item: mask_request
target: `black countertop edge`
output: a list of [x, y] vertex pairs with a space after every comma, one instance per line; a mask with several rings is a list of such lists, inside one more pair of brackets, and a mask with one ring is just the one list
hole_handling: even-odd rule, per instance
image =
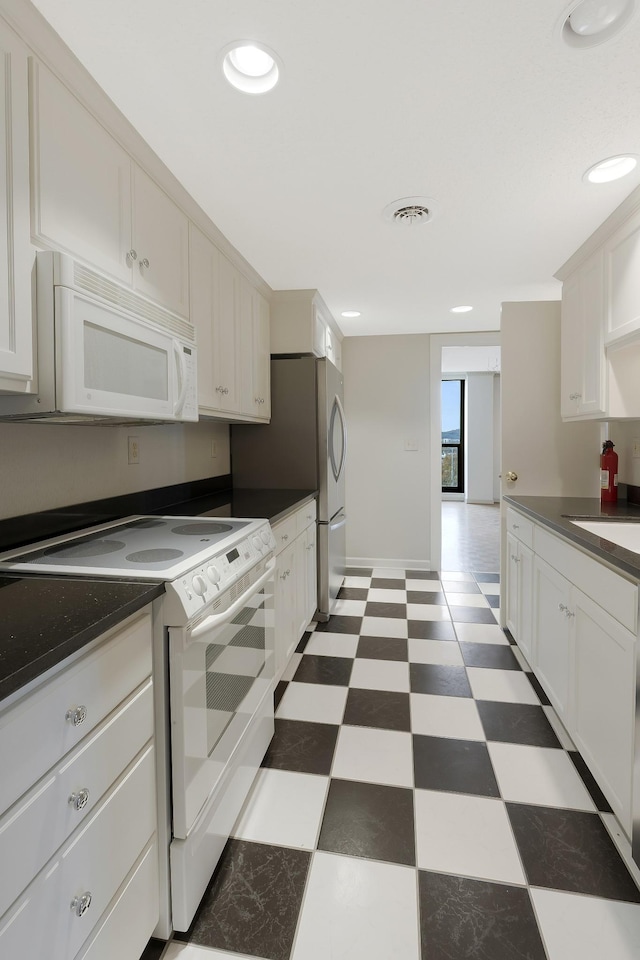
[[31, 576], [27, 578], [4, 576], [0, 580], [0, 605], [2, 612], [2, 625], [0, 639], [0, 702], [63, 661], [164, 593], [164, 583]]
[[640, 555], [626, 549], [574, 525], [569, 518], [619, 521], [630, 520], [640, 523], [640, 506], [624, 501], [604, 504], [597, 498], [541, 497], [527, 496], [523, 497], [503, 496], [504, 501], [541, 524], [558, 533], [593, 555], [634, 578], [640, 580]]

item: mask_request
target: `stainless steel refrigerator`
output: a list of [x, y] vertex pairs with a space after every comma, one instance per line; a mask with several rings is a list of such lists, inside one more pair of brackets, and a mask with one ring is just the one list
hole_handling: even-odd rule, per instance
[[318, 489], [318, 618], [326, 620], [332, 612], [344, 575], [346, 550], [345, 533], [345, 482], [346, 428], [343, 404], [343, 376], [329, 360], [306, 357], [272, 357], [271, 366], [271, 422], [267, 425], [233, 425], [231, 433], [231, 463], [234, 488]]

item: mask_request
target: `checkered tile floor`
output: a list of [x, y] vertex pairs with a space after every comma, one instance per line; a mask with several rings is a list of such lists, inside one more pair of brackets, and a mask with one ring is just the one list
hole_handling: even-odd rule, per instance
[[353, 569], [348, 572], [335, 616], [306, 633], [277, 691], [276, 733], [255, 785], [190, 931], [168, 947], [166, 960], [218, 960], [240, 955], [276, 960], [579, 960], [638, 960], [640, 952], [640, 872], [622, 861], [630, 852], [614, 818], [517, 649], [496, 623], [500, 578], [495, 574]]

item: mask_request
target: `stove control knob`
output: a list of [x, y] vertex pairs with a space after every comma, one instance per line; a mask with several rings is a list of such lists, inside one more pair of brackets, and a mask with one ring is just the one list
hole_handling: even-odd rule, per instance
[[261, 539], [257, 536], [252, 537], [252, 541], [257, 550], [262, 550], [262, 543]]
[[195, 575], [192, 580], [192, 585], [194, 593], [198, 596], [202, 597], [207, 589], [207, 584], [203, 577], [199, 575]]
[[207, 568], [207, 575], [212, 584], [217, 584], [220, 580], [220, 573], [215, 566], [212, 565]]
[[265, 529], [261, 533], [261, 537], [264, 544], [269, 545], [270, 539], [269, 531]]

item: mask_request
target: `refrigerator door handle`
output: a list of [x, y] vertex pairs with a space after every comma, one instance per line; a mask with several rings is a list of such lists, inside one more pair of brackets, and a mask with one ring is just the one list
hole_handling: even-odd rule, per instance
[[[329, 452], [332, 469], [335, 480], [337, 481], [344, 467], [347, 450], [347, 438], [346, 419], [340, 397], [336, 394], [334, 400], [330, 423]], [[333, 436], [335, 428], [336, 411], [340, 419], [342, 431], [342, 440], [339, 463], [337, 463], [334, 455]]]
[[343, 512], [335, 522], [331, 522], [329, 528], [331, 532], [340, 528], [346, 524], [347, 517]]

